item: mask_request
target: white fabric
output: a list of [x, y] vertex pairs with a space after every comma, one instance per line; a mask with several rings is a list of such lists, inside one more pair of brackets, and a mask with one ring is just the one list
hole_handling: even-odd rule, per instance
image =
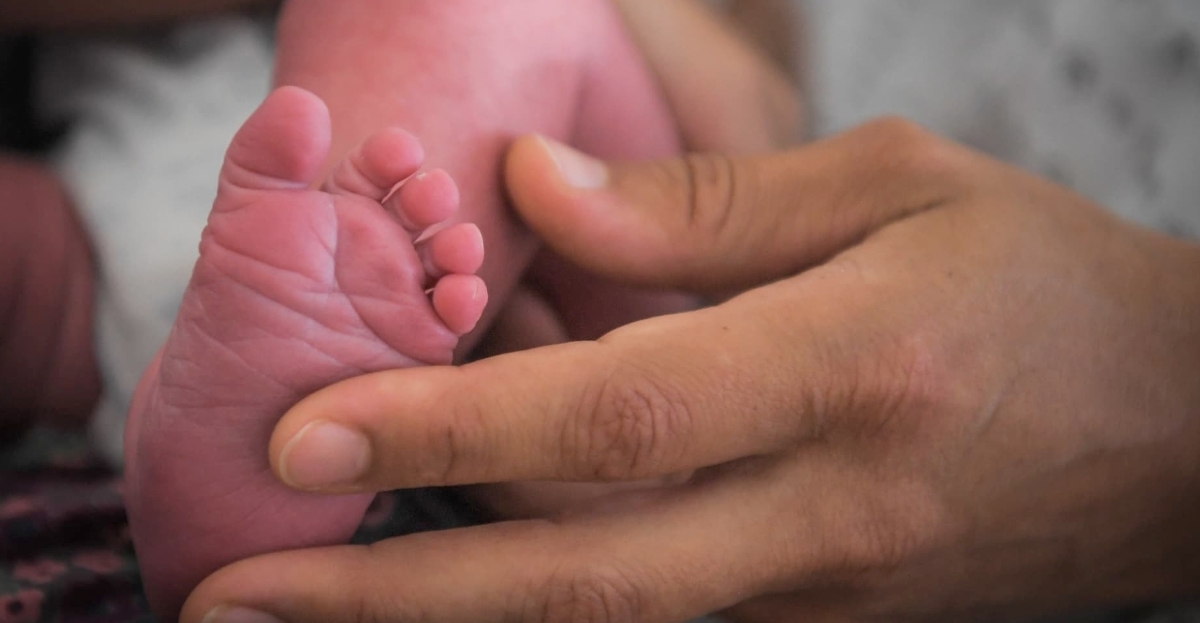
[[167, 337], [198, 252], [199, 237], [215, 194], [217, 176], [225, 148], [235, 130], [267, 93], [273, 54], [269, 26], [247, 18], [231, 18], [192, 24], [159, 34], [97, 39], [66, 39], [50, 43], [42, 72], [41, 101], [48, 114], [71, 121], [71, 130], [56, 158], [59, 170], [72, 192], [95, 243], [100, 273], [97, 304], [97, 345], [104, 378], [104, 396], [92, 424], [93, 438], [105, 458], [120, 466], [124, 420], [131, 395], [140, 375]]

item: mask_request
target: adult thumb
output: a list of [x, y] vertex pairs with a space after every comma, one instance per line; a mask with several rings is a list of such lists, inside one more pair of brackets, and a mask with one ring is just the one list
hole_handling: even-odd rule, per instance
[[[543, 136], [518, 139], [507, 156], [506, 179], [512, 202], [523, 219], [553, 250], [589, 271], [634, 285], [675, 288], [701, 293], [721, 293], [753, 287], [798, 273], [855, 244], [882, 225], [938, 203], [944, 196], [943, 176], [930, 168], [928, 157], [938, 150], [907, 145], [908, 139], [893, 135], [909, 131], [867, 127], [837, 138], [775, 154], [746, 156], [706, 153], [647, 163], [603, 163]], [[915, 130], [910, 140], [921, 143]]]

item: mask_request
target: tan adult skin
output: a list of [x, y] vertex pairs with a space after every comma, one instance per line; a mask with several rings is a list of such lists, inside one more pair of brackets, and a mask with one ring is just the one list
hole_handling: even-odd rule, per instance
[[[319, 393], [291, 410], [276, 430], [270, 456], [281, 478], [347, 462], [363, 466], [359, 480], [324, 492], [537, 479], [622, 482], [698, 470], [692, 481], [668, 491], [627, 495], [570, 515], [393, 539], [370, 547], [342, 547], [271, 555], [235, 564], [208, 579], [189, 599], [182, 621], [261, 623], [254, 610], [291, 623], [335, 621], [679, 621], [714, 610], [746, 621], [981, 620], [1031, 617], [1073, 609], [1200, 594], [1200, 332], [1200, 248], [1120, 221], [1076, 194], [896, 120], [882, 120], [808, 147], [753, 158], [706, 155], [650, 165], [584, 166], [563, 179], [540, 141], [526, 138], [511, 151], [508, 182], [522, 216], [560, 254], [609, 277], [712, 294], [745, 291], [712, 309], [635, 323], [600, 339], [505, 355], [458, 368], [406, 370], [354, 379]], [[357, 447], [314, 449], [311, 423], [321, 419], [362, 433]], [[566, 178], [600, 187], [572, 188]]]
[[362, 461], [363, 476], [343, 491], [528, 479], [627, 480], [702, 469], [685, 487], [550, 521], [517, 522], [393, 540], [370, 548], [336, 548], [270, 556], [233, 565], [196, 591], [182, 620], [193, 623], [219, 604], [255, 607], [287, 621], [673, 621], [732, 606], [749, 620], [1034, 616], [1067, 608], [1195, 594], [1200, 582], [1200, 341], [1200, 248], [1119, 221], [1076, 194], [890, 119], [793, 152], [741, 160], [708, 155], [642, 167], [612, 166], [604, 189], [569, 189], [538, 142], [526, 140], [513, 150], [509, 181], [523, 216], [559, 253], [610, 276], [710, 293], [752, 288], [714, 309], [636, 323], [600, 339], [507, 355], [458, 368], [421, 369], [362, 377], [319, 393], [290, 412], [277, 428], [271, 457], [283, 480], [300, 471], [288, 457], [317, 454], [293, 437], [319, 419], [361, 432], [365, 456], [325, 449], [326, 462]]

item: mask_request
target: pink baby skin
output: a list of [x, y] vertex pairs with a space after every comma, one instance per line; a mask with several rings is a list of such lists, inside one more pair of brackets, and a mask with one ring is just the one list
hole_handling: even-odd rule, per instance
[[[500, 186], [503, 152], [515, 137], [538, 132], [607, 159], [649, 159], [677, 154], [680, 146], [670, 114], [649, 72], [607, 0], [488, 2], [477, 0], [296, 0], [287, 5], [279, 27], [277, 89], [231, 142], [198, 260], [172, 333], [137, 390], [126, 433], [128, 513], [148, 595], [159, 617], [172, 621], [190, 591], [211, 572], [240, 559], [273, 551], [343, 543], [353, 534], [371, 499], [370, 495], [328, 497], [299, 493], [279, 484], [268, 465], [267, 446], [274, 424], [289, 407], [316, 389], [350, 377], [385, 369], [449, 363], [472, 346], [535, 260], [540, 244], [513, 217]], [[680, 309], [680, 298], [625, 290], [552, 262], [542, 265], [551, 279], [570, 285], [556, 301], [576, 338], [591, 338], [638, 317]]]

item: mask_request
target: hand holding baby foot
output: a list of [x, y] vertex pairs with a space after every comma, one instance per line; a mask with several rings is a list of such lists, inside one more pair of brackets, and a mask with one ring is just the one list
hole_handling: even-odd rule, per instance
[[324, 498], [287, 491], [272, 475], [262, 452], [277, 418], [300, 397], [330, 382], [376, 370], [449, 363], [459, 337], [473, 328], [486, 302], [486, 287], [474, 274], [483, 260], [482, 240], [475, 225], [459, 224], [420, 239], [421, 233], [453, 216], [459, 206], [456, 185], [444, 172], [417, 173], [424, 157], [420, 143], [401, 129], [384, 130], [369, 138], [342, 163], [319, 191], [310, 189], [329, 148], [329, 117], [320, 99], [297, 88], [282, 88], [269, 97], [232, 140], [220, 177], [218, 194], [201, 245], [201, 253], [170, 338], [138, 388], [127, 429], [127, 480], [130, 521], [149, 596], [159, 616], [173, 618], [188, 591], [208, 573], [239, 558], [270, 551], [346, 541], [358, 525], [371, 495]]
[[[256, 610], [290, 623], [342, 621], [579, 621], [671, 623], [719, 610], [746, 621], [980, 620], [1034, 618], [1068, 609], [1175, 598], [1200, 590], [1200, 384], [1200, 247], [1124, 223], [1072, 192], [892, 119], [789, 152], [751, 159], [706, 155], [648, 165], [598, 164], [608, 182], [600, 188], [573, 185], [580, 175], [559, 165], [586, 160], [551, 157], [543, 140], [521, 141], [510, 158], [509, 183], [522, 215], [556, 250], [587, 268], [630, 283], [668, 285], [706, 293], [749, 290], [714, 308], [634, 323], [602, 338], [505, 355], [455, 368], [400, 370], [349, 380], [307, 398], [282, 419], [272, 441], [272, 462], [296, 486], [297, 449], [317, 440], [307, 434], [318, 422], [370, 440], [326, 455], [357, 458], [362, 468], [339, 492], [532, 479], [625, 482], [698, 468], [698, 477], [676, 488], [622, 497], [603, 507], [548, 521], [517, 521], [394, 539], [369, 548], [337, 547], [269, 555], [237, 563], [212, 576], [190, 597], [183, 622], [234, 623]], [[685, 175], [688, 168], [714, 172], [705, 178]]]

